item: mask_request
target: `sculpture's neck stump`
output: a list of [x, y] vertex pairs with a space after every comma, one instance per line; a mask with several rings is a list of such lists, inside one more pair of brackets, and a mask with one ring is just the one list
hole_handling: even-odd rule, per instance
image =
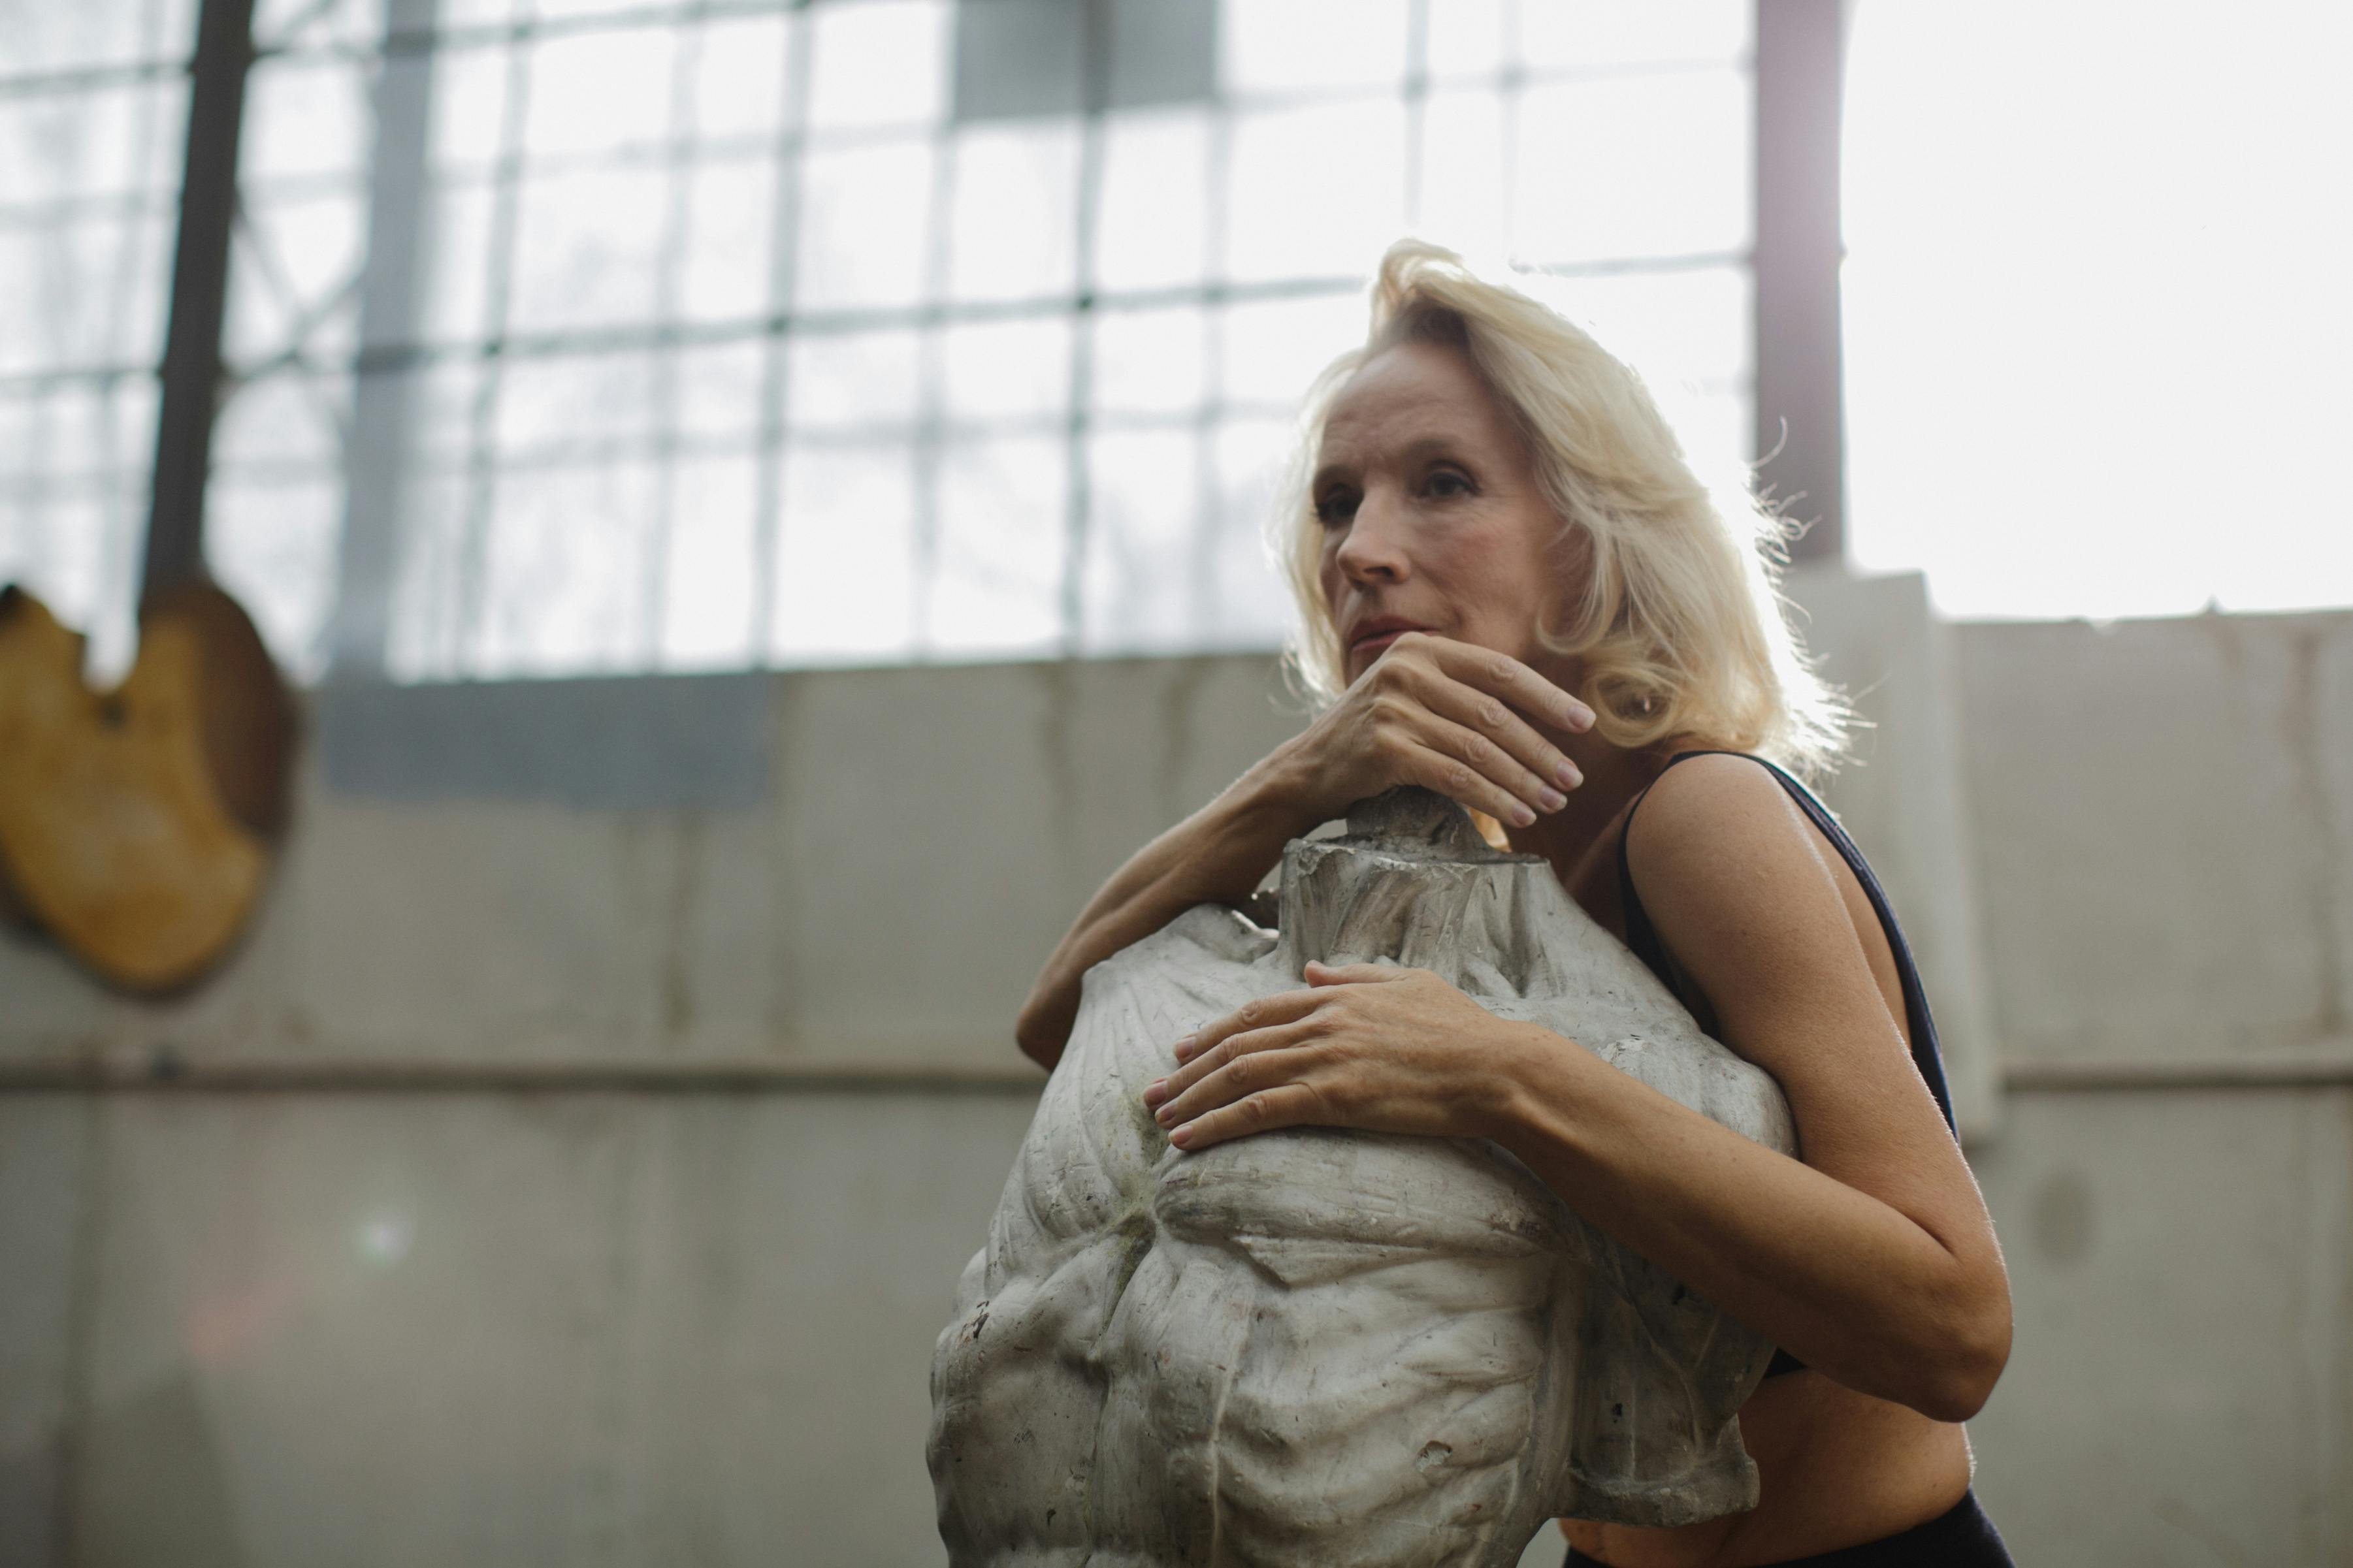
[[1549, 866], [1539, 857], [1499, 853], [1482, 839], [1461, 806], [1429, 790], [1403, 786], [1352, 806], [1342, 837], [1293, 840], [1284, 851], [1279, 929], [1283, 961], [1294, 974], [1311, 959], [1333, 964], [1381, 962], [1430, 969], [1472, 994], [1492, 994], [1498, 984], [1516, 993], [1524, 984], [1529, 943], [1523, 904], [1532, 868], [1549, 879]]

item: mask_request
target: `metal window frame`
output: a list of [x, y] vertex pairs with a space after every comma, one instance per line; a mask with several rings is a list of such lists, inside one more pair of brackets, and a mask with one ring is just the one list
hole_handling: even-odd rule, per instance
[[[754, 666], [765, 666], [784, 483], [787, 340], [796, 332], [903, 322], [923, 331], [930, 384], [915, 424], [918, 550], [936, 548], [940, 451], [949, 437], [936, 387], [941, 331], [952, 321], [1033, 314], [1066, 315], [1074, 324], [1067, 423], [1061, 654], [1075, 657], [1083, 640], [1082, 595], [1090, 509], [1092, 317], [1104, 307], [1228, 300], [1353, 289], [1353, 279], [1307, 279], [1256, 287], [1219, 281], [1116, 299], [1092, 288], [1092, 214], [1102, 174], [1105, 80], [1103, 0], [1081, 0], [1087, 24], [1075, 287], [1071, 295], [996, 305], [954, 304], [935, 287], [923, 305], [886, 311], [799, 312], [792, 307], [796, 246], [776, 245], [768, 312], [757, 321], [690, 327], [674, 321], [555, 335], [544, 343], [506, 334], [503, 313], [521, 174], [522, 92], [507, 92], [501, 155], [492, 166], [491, 314], [466, 458], [469, 552], [480, 555], [499, 465], [491, 438], [499, 366], [508, 358], [602, 341], [661, 349], [756, 336], [765, 340], [756, 453]], [[1688, 258], [1695, 262], [1746, 261], [1754, 279], [1752, 402], [1761, 479], [1808, 528], [1790, 551], [1799, 560], [1838, 560], [1844, 550], [1838, 292], [1838, 102], [1847, 0], [1754, 0], [1755, 228], [1750, 253]], [[225, 383], [223, 329], [247, 78], [255, 58], [251, 0], [200, 0], [192, 88], [142, 583], [145, 591], [204, 571], [203, 535], [214, 416]], [[399, 453], [388, 450], [364, 484], [348, 484], [335, 616], [327, 630], [336, 674], [367, 679], [383, 675], [399, 517]], [[416, 233], [424, 184], [423, 125], [432, 89], [428, 81], [402, 99], [379, 83], [378, 109], [414, 127], [415, 169], [369, 171], [370, 271], [382, 236]], [[406, 331], [414, 304], [414, 254], [365, 298], [353, 395], [363, 397], [371, 374], [433, 355]], [[510, 48], [509, 71], [523, 73], [528, 44], [574, 26], [529, 20], [467, 30], [438, 27], [436, 0], [395, 0], [380, 47], [385, 58], [433, 56], [463, 33], [494, 35]], [[797, 226], [811, 52], [805, 35], [792, 54], [793, 80], [777, 148], [776, 225]], [[1200, 409], [1148, 423], [1195, 426], [1202, 518], [1215, 513], [1214, 425], [1228, 411], [1213, 394]], [[929, 272], [943, 272], [954, 125], [945, 115], [931, 132], [935, 151]], [[780, 7], [705, 1], [601, 15], [580, 27], [710, 18]], [[1403, 105], [1418, 120], [1426, 91], [1427, 0], [1414, 0]], [[658, 456], [680, 451], [672, 396], [655, 411]], [[1240, 98], [1220, 100], [1212, 155], [1221, 154]], [[673, 167], [691, 159], [691, 130], [665, 157]], [[1524, 73], [1507, 68], [1503, 90], [1516, 98]], [[814, 0], [783, 0], [783, 10], [806, 17]], [[1197, 563], [1195, 594], [1206, 593], [1208, 567]], [[1213, 197], [1210, 243], [1226, 216]], [[480, 561], [463, 577], [480, 593]]]

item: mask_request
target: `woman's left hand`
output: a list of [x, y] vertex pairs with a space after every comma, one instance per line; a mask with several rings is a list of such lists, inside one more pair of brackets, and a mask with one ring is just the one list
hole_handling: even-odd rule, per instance
[[1507, 1024], [1430, 971], [1366, 964], [1331, 966], [1310, 961], [1304, 973], [1310, 988], [1255, 999], [1177, 1043], [1178, 1070], [1147, 1087], [1144, 1098], [1176, 1147], [1190, 1152], [1257, 1131], [1297, 1124], [1430, 1135], [1488, 1135], [1504, 1101], [1509, 1055], [1523, 1026]]

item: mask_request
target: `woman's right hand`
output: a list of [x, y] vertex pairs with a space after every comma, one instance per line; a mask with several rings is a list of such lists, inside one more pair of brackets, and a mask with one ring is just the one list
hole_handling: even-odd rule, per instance
[[1593, 710], [1514, 657], [1424, 632], [1399, 637], [1335, 702], [1281, 751], [1298, 807], [1318, 822], [1338, 817], [1350, 805], [1400, 785], [1424, 786], [1507, 824], [1523, 826], [1566, 804], [1566, 793], [1583, 782], [1580, 769], [1538, 726], [1575, 732], [1591, 728]]

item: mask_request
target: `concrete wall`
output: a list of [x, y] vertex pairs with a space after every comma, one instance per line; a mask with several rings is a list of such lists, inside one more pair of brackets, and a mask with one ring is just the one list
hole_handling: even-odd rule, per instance
[[[930, 1343], [1029, 1114], [1009, 1018], [1044, 948], [1109, 867], [1293, 728], [1263, 658], [1221, 659], [831, 673], [776, 678], [761, 790], [745, 804], [594, 809], [542, 799], [382, 798], [313, 769], [299, 829], [261, 923], [227, 973], [169, 1006], [106, 997], [46, 949], [0, 942], [0, 1067], [169, 1047], [185, 1059], [892, 1063], [965, 1069], [885, 1092], [818, 1083], [718, 1091], [0, 1094], [0, 1563], [936, 1563], [922, 1447]], [[1877, 752], [1841, 800], [1915, 924], [1947, 926], [1938, 989], [1975, 987], [1984, 1037], [2020, 1076], [1973, 1152], [2011, 1258], [2020, 1326], [2012, 1368], [1974, 1431], [1984, 1495], [2028, 1563], [2353, 1563], [2353, 1087], [2114, 1088], [2114, 1066], [2342, 1061], [2353, 914], [2353, 616], [2128, 625], [1961, 626], [1926, 640], [1824, 636], [1849, 671], [1879, 661]], [[1927, 775], [1916, 761], [1940, 724], [1951, 762]]]

